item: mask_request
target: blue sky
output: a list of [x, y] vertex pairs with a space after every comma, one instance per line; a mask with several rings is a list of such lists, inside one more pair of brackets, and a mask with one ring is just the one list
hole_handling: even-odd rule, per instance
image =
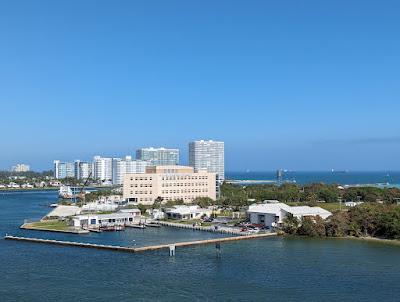
[[226, 169], [231, 171], [288, 169], [303, 170], [349, 169], [356, 170], [400, 170], [400, 3], [396, 1], [98, 1], [34, 1], [2, 0], [0, 4], [0, 168], [5, 169], [17, 162], [28, 162], [36, 170], [49, 169], [54, 158], [65, 160], [90, 159], [93, 155], [118, 156], [133, 154], [136, 147], [147, 146], [179, 147], [182, 152], [182, 163], [187, 161], [187, 143], [194, 139], [218, 139], [226, 142]]

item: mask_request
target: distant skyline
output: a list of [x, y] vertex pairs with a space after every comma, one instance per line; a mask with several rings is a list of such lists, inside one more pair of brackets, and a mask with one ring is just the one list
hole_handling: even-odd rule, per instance
[[91, 160], [94, 155], [120, 157], [134, 154], [137, 148], [150, 146], [180, 148], [182, 164], [188, 162], [188, 142], [199, 139], [224, 140], [226, 171], [271, 171], [280, 168], [305, 171], [338, 170], [368, 171], [400, 170], [400, 39], [400, 2], [396, 1], [224, 1], [0, 1], [0, 85], [0, 170], [8, 170], [17, 163], [28, 163], [33, 171], [51, 169], [53, 160]]

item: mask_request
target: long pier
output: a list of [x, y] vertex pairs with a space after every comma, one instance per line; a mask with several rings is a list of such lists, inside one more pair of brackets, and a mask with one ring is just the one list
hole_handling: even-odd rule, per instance
[[87, 248], [106, 250], [135, 253], [165, 249], [169, 249], [173, 248], [175, 251], [175, 247], [184, 247], [202, 245], [217, 243], [229, 242], [243, 240], [256, 239], [274, 236], [278, 235], [275, 233], [266, 233], [264, 234], [256, 234], [243, 236], [222, 238], [211, 239], [194, 241], [184, 242], [180, 242], [169, 244], [154, 245], [150, 246], [138, 247], [130, 247], [107, 245], [103, 245], [88, 243], [74, 242], [66, 241], [62, 241], [47, 239], [43, 239], [26, 237], [22, 237], [7, 235], [3, 238], [6, 240], [10, 240], [37, 243], [65, 246]]

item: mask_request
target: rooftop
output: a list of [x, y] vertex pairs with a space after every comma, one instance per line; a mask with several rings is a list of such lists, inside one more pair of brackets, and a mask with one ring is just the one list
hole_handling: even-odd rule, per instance
[[251, 212], [261, 213], [274, 214], [278, 216], [282, 210], [286, 212], [290, 213], [294, 215], [308, 216], [325, 215], [331, 215], [331, 212], [328, 211], [319, 207], [301, 206], [296, 206], [292, 207], [287, 205], [283, 203], [264, 203], [262, 204], [256, 204], [250, 205], [248, 211]]

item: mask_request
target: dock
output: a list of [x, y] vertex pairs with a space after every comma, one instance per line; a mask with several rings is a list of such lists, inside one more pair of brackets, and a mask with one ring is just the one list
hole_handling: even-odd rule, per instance
[[215, 226], [203, 226], [188, 224], [179, 223], [162, 221], [157, 221], [157, 224], [164, 226], [179, 228], [196, 230], [198, 231], [202, 231], [218, 233], [231, 235], [238, 236], [246, 236], [255, 234], [247, 231], [241, 231], [241, 230], [230, 227], [222, 226], [218, 226], [216, 229]]
[[148, 246], [140, 247], [130, 247], [107, 245], [103, 245], [88, 243], [65, 241], [61, 241], [55, 240], [13, 236], [9, 235], [5, 235], [4, 240], [10, 240], [35, 243], [58, 245], [63, 246], [77, 247], [106, 250], [123, 252], [136, 253], [166, 249], [171, 249], [172, 247], [175, 251], [175, 247], [185, 247], [201, 245], [214, 244], [219, 244], [225, 242], [230, 242], [253, 239], [258, 239], [267, 237], [276, 236], [278, 233], [267, 233], [265, 234], [256, 234], [243, 236], [211, 239], [194, 241], [171, 243], [173, 244], [165, 244]]

